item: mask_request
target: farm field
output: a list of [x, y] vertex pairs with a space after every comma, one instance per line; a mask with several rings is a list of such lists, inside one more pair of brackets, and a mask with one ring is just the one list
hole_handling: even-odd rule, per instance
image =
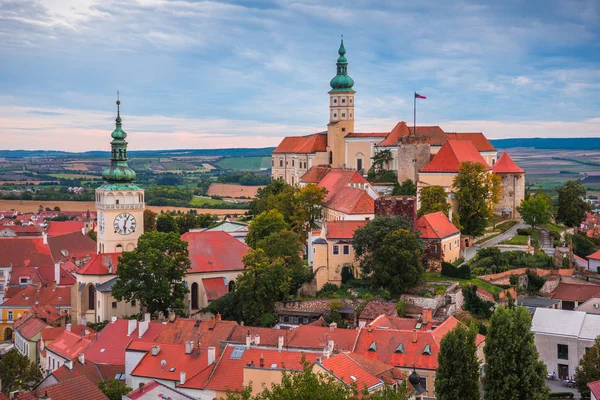
[[271, 157], [228, 157], [222, 159], [215, 163], [218, 167], [222, 169], [239, 170], [257, 170], [269, 168], [271, 167]]
[[48, 175], [59, 179], [90, 179], [92, 180], [97, 179], [101, 179], [101, 175], [80, 174], [61, 173], [59, 174], [50, 174]]
[[[24, 213], [34, 213], [38, 211], [39, 206], [54, 208], [56, 206], [65, 211], [78, 211], [95, 210], [95, 202], [61, 201], [37, 201], [15, 200], [0, 200], [0, 210], [9, 210], [14, 209]], [[165, 206], [147, 206], [147, 208], [158, 213], [162, 211], [179, 211], [186, 212], [190, 210], [195, 210], [199, 213], [206, 213], [221, 216], [228, 215], [241, 215], [245, 213], [245, 210], [227, 209], [208, 209]]]
[[209, 196], [219, 196], [229, 198], [249, 197], [253, 198], [256, 196], [258, 189], [259, 189], [265, 186], [247, 186], [236, 184], [232, 184], [212, 183], [207, 192]]

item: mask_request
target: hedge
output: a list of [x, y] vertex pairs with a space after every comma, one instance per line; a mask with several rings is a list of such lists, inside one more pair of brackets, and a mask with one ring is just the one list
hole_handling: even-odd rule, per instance
[[574, 396], [575, 395], [571, 392], [554, 392], [549, 394], [549, 399], [572, 399]]
[[532, 235], [532, 229], [530, 228], [518, 228], [517, 230], [517, 234], [527, 236]]
[[465, 265], [458, 267], [446, 262], [442, 262], [441, 275], [445, 276], [450, 277], [465, 279], [471, 279], [471, 272], [469, 266]]

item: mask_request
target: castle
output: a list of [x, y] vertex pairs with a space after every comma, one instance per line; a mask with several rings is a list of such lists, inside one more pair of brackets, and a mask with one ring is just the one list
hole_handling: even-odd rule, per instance
[[417, 203], [420, 191], [423, 187], [437, 185], [444, 187], [448, 195], [448, 201], [456, 212], [458, 206], [452, 193], [452, 182], [457, 173], [460, 163], [467, 161], [483, 163], [487, 170], [500, 176], [502, 181], [502, 193], [500, 202], [495, 206], [495, 212], [511, 218], [519, 218], [517, 208], [525, 194], [525, 174], [505, 152], [498, 160], [498, 152], [481, 132], [466, 133], [446, 132], [438, 126], [418, 126], [414, 129], [401, 120], [390, 132], [356, 132], [354, 128], [355, 114], [355, 98], [354, 81], [348, 74], [348, 64], [343, 39], [338, 52], [336, 76], [330, 81], [329, 102], [329, 122], [325, 131], [305, 136], [285, 137], [272, 153], [272, 179], [280, 179], [292, 185], [302, 184], [304, 175], [313, 167], [327, 167], [335, 169], [352, 169], [364, 176], [372, 166], [372, 158], [377, 153], [388, 149], [393, 159], [383, 168], [396, 172], [398, 183], [409, 179], [417, 183]]

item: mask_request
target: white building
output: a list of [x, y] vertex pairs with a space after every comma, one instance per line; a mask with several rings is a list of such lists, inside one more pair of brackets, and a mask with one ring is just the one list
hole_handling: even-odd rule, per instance
[[546, 364], [549, 373], [556, 372], [557, 376], [561, 378], [575, 375], [575, 370], [584, 354], [593, 346], [595, 338], [600, 334], [600, 315], [590, 314], [579, 311], [562, 310], [556, 309], [538, 308], [534, 314], [531, 331], [535, 334], [535, 343], [541, 360]]

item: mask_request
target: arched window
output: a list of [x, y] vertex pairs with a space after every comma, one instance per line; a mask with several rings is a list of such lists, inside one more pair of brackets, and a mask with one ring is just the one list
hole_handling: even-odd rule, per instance
[[119, 253], [123, 251], [123, 246], [120, 244], [119, 243], [116, 247], [116, 250], [115, 251]]
[[233, 280], [229, 282], [228, 287], [228, 292], [232, 292], [234, 289], [235, 283]]
[[90, 310], [94, 310], [95, 308], [95, 290], [93, 286], [89, 284], [88, 289], [88, 309]]
[[194, 309], [198, 309], [198, 284], [195, 282], [194, 282], [191, 287], [191, 308]]

